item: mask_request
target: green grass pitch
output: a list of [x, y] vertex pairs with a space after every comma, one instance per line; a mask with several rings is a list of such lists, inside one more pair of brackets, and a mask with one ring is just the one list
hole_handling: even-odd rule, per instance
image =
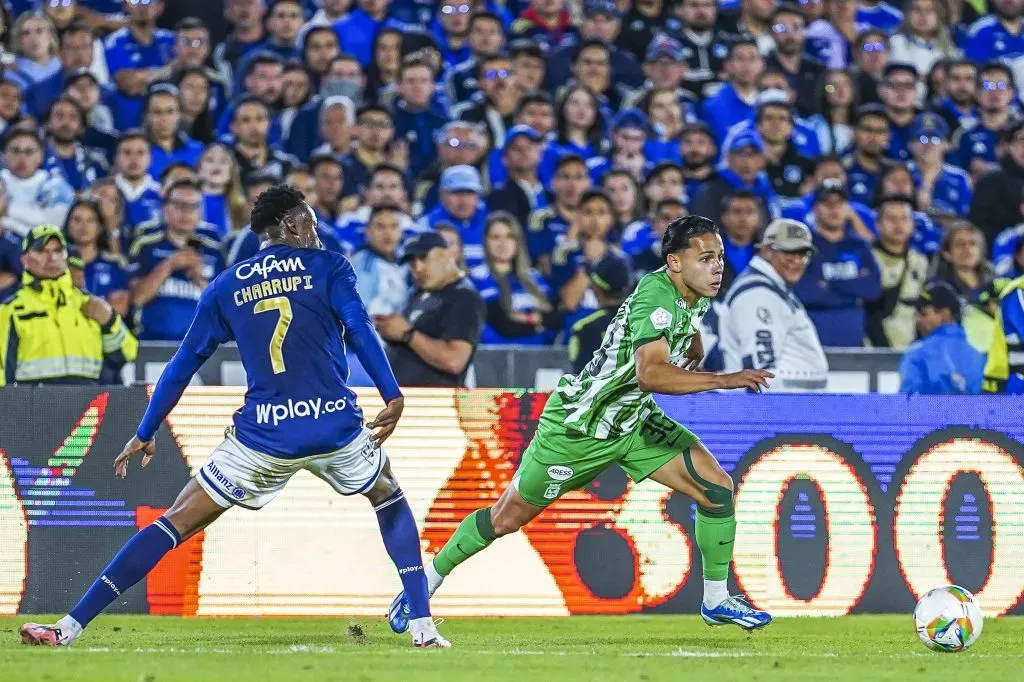
[[71, 648], [59, 650], [21, 646], [16, 628], [30, 617], [0, 618], [0, 679], [4, 682], [37, 681], [156, 682], [222, 680], [234, 682], [313, 680], [446, 682], [512, 680], [521, 682], [626, 680], [704, 680], [711, 682], [813, 681], [817, 682], [938, 680], [1024, 680], [1024, 618], [987, 620], [980, 641], [969, 651], [954, 655], [929, 652], [918, 642], [909, 616], [861, 616], [829, 619], [781, 619], [762, 632], [749, 635], [736, 628], [707, 628], [696, 616], [627, 616], [617, 617], [448, 619], [440, 629], [457, 647], [449, 651], [412, 649], [408, 635], [393, 636], [383, 619], [357, 618], [190, 619], [142, 616], [101, 616]]

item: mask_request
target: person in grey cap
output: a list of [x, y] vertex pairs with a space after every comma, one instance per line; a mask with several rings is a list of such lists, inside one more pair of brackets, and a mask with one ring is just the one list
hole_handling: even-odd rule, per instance
[[819, 391], [825, 389], [828, 375], [828, 363], [814, 325], [803, 306], [791, 289], [803, 276], [815, 250], [810, 229], [803, 222], [787, 219], [778, 219], [769, 224], [748, 267], [735, 281], [725, 299], [725, 310], [720, 322], [719, 334], [726, 372], [749, 368], [772, 370], [777, 375], [771, 390], [784, 391]]

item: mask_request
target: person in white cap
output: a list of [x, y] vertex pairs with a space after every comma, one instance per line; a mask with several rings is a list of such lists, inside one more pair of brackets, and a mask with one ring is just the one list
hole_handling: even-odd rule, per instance
[[828, 362], [815, 328], [803, 306], [792, 291], [792, 286], [801, 279], [815, 250], [811, 232], [805, 224], [791, 219], [778, 219], [769, 224], [748, 267], [734, 282], [725, 299], [726, 310], [719, 327], [721, 349], [727, 372], [753, 368], [771, 370], [777, 375], [771, 390], [796, 392], [824, 390], [827, 382]]

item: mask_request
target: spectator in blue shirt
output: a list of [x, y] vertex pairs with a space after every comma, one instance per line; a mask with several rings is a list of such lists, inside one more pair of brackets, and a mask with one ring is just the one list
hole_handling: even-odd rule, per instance
[[106, 59], [113, 80], [117, 87], [113, 110], [115, 127], [121, 130], [140, 125], [143, 102], [142, 98], [150, 81], [156, 72], [173, 59], [174, 41], [174, 32], [156, 28], [156, 22], [164, 9], [164, 2], [160, 0], [138, 0], [134, 3], [126, 1], [125, 10], [129, 21], [126, 27], [109, 35], [105, 42]]
[[903, 12], [883, 0], [857, 0], [858, 8], [856, 12], [855, 19], [858, 24], [864, 25], [880, 29], [890, 34], [896, 31], [903, 22]]
[[15, 23], [12, 32], [12, 50], [17, 56], [14, 66], [16, 73], [30, 86], [42, 82], [61, 71], [62, 63], [57, 55], [59, 42], [56, 29], [50, 19], [40, 12], [28, 12], [20, 16]]
[[150, 89], [145, 98], [143, 112], [143, 125], [148, 137], [151, 150], [151, 161], [149, 172], [153, 177], [160, 177], [164, 169], [172, 163], [184, 163], [194, 168], [203, 150], [203, 145], [193, 140], [181, 130], [181, 113], [178, 89], [168, 84], [157, 84]]
[[[175, 46], [173, 59], [166, 66], [155, 73], [151, 83], [163, 82], [174, 83], [181, 90], [184, 127], [190, 130], [198, 125], [204, 128], [200, 134], [189, 132], [190, 136], [203, 142], [210, 142], [212, 125], [219, 120], [220, 112], [228, 102], [228, 85], [223, 79], [220, 73], [208, 65], [211, 53], [211, 41], [209, 31], [202, 21], [194, 17], [186, 17], [175, 25]], [[197, 124], [195, 119], [201, 116], [205, 119]], [[201, 85], [200, 95], [194, 94]], [[202, 78], [202, 82], [196, 81], [197, 77]]]
[[997, 150], [999, 135], [1013, 117], [1011, 105], [1015, 98], [1015, 81], [1011, 70], [1007, 65], [997, 62], [990, 62], [979, 68], [977, 94], [979, 117], [966, 120], [953, 137], [954, 150], [950, 155], [950, 162], [966, 170], [976, 181], [986, 171], [995, 167], [998, 163]]
[[202, 185], [204, 206], [203, 221], [215, 225], [221, 238], [241, 229], [248, 223], [248, 207], [234, 155], [228, 146], [219, 143], [215, 143], [205, 148], [197, 164], [198, 177]]
[[503, 166], [507, 171], [507, 179], [500, 185], [494, 187], [486, 200], [490, 211], [507, 211], [521, 226], [528, 223], [530, 214], [537, 209], [547, 205], [547, 196], [538, 176], [541, 142], [540, 136], [534, 129], [524, 125], [515, 125], [508, 132], [503, 151]]
[[501, 53], [506, 42], [500, 17], [490, 12], [475, 12], [470, 16], [467, 42], [469, 50], [469, 56], [447, 70], [445, 85], [448, 98], [452, 103], [468, 100], [478, 89], [478, 59], [485, 55]]
[[127, 275], [127, 263], [122, 257], [111, 252], [110, 237], [99, 205], [95, 199], [79, 198], [72, 205], [62, 228], [69, 245], [75, 247], [84, 269], [85, 289], [90, 293], [106, 300], [119, 315], [126, 318], [130, 305], [130, 297]]
[[484, 261], [483, 241], [485, 221], [487, 214], [487, 209], [480, 197], [483, 191], [480, 175], [476, 168], [466, 165], [450, 167], [442, 173], [440, 187], [440, 204], [433, 210], [422, 217], [418, 229], [422, 231], [435, 228], [438, 223], [447, 222], [456, 226], [459, 230], [463, 245], [463, 254], [466, 265], [471, 269]]
[[268, 34], [264, 47], [276, 53], [286, 60], [299, 57], [298, 44], [298, 38], [305, 19], [302, 2], [298, 0], [272, 0], [266, 15], [265, 23]]
[[263, 17], [266, 10], [265, 0], [225, 0], [224, 14], [232, 26], [232, 30], [225, 41], [217, 45], [213, 53], [213, 61], [224, 82], [233, 87], [235, 83], [235, 73], [241, 59], [264, 44], [265, 36]]
[[399, 74], [398, 96], [392, 107], [392, 114], [395, 125], [395, 140], [405, 140], [409, 150], [409, 171], [411, 176], [416, 177], [430, 165], [434, 151], [435, 134], [443, 128], [448, 121], [448, 115], [431, 107], [434, 91], [435, 77], [433, 69], [426, 61], [413, 59], [402, 63]]
[[557, 122], [555, 136], [543, 153], [539, 172], [540, 180], [549, 187], [559, 159], [563, 156], [570, 154], [580, 156], [587, 162], [600, 155], [604, 147], [605, 133], [605, 125], [600, 109], [597, 95], [584, 85], [578, 84], [570, 87], [562, 94], [556, 109]]
[[879, 90], [885, 113], [889, 121], [889, 142], [887, 153], [889, 158], [904, 162], [909, 160], [910, 156], [908, 145], [912, 126], [917, 112], [915, 103], [918, 74], [916, 68], [911, 65], [890, 62], [886, 67]]
[[484, 233], [484, 262], [470, 269], [469, 275], [484, 301], [487, 309], [486, 323], [481, 339], [481, 343], [527, 345], [542, 345], [551, 341], [554, 334], [546, 328], [545, 321], [556, 323], [550, 301], [550, 290], [539, 273], [531, 268], [526, 249], [522, 229], [513, 216], [502, 211], [488, 215]]
[[963, 170], [944, 162], [947, 147], [948, 129], [943, 119], [936, 114], [926, 113], [918, 116], [912, 126], [910, 148], [914, 160], [910, 165], [917, 187], [917, 205], [924, 211], [932, 210], [947, 215], [966, 217], [969, 211], [973, 192], [969, 176]]
[[225, 266], [218, 243], [197, 232], [203, 208], [201, 190], [197, 184], [180, 180], [168, 189], [163, 206], [163, 221], [160, 229], [142, 236], [132, 247], [130, 272], [133, 302], [137, 308], [141, 340], [179, 340], [184, 338], [202, 291]]
[[539, 270], [547, 276], [551, 274], [552, 254], [557, 244], [562, 240], [575, 219], [581, 197], [592, 185], [585, 161], [579, 155], [569, 154], [561, 157], [557, 162], [554, 177], [551, 183], [551, 195], [547, 206], [532, 212], [527, 229], [526, 242], [530, 259]]
[[61, 67], [56, 73], [32, 85], [26, 95], [27, 110], [39, 119], [44, 115], [49, 104], [63, 92], [67, 84], [67, 76], [79, 69], [88, 69], [93, 63], [93, 34], [87, 25], [76, 23], [67, 28], [61, 36], [58, 54]]
[[48, 153], [45, 168], [61, 173], [75, 191], [80, 192], [108, 173], [108, 165], [102, 153], [84, 146], [81, 142], [82, 135], [86, 132], [87, 122], [86, 112], [75, 102], [68, 97], [62, 97], [52, 102], [45, 120], [45, 128], [48, 138]]
[[715, 96], [704, 100], [702, 108], [701, 117], [712, 130], [719, 145], [723, 142], [729, 129], [739, 121], [754, 119], [754, 104], [757, 94], [757, 81], [764, 66], [764, 62], [758, 50], [756, 41], [748, 38], [741, 38], [732, 44], [728, 57], [725, 62], [726, 81]]
[[702, 184], [715, 175], [715, 164], [718, 154], [718, 147], [714, 137], [709, 127], [702, 123], [698, 122], [685, 127], [680, 136], [679, 148], [683, 171], [685, 186], [685, 196], [693, 198], [697, 194]]
[[330, 154], [317, 154], [310, 159], [308, 166], [312, 175], [315, 191], [309, 202], [316, 214], [321, 225], [333, 231], [337, 231], [337, 221], [343, 212], [341, 204], [343, 198], [344, 176], [344, 169], [340, 159]]
[[748, 190], [760, 199], [766, 217], [775, 215], [779, 209], [777, 195], [765, 170], [767, 163], [764, 142], [759, 132], [753, 129], [740, 132], [734, 136], [725, 152], [725, 161], [719, 168], [715, 177], [703, 183], [696, 197], [692, 198], [690, 206], [694, 214], [708, 217], [717, 222], [721, 218], [722, 200], [727, 193], [736, 190]]
[[[913, 210], [912, 214], [914, 229], [910, 241], [911, 247], [919, 251], [930, 258], [938, 252], [943, 235], [943, 229], [935, 223], [929, 215], [920, 210], [916, 198], [913, 202]], [[885, 168], [879, 178], [876, 194], [879, 197], [893, 196], [914, 198], [916, 193], [914, 175], [910, 168], [906, 165], [893, 165]], [[876, 231], [874, 224], [871, 224], [872, 232]]]
[[878, 177], [885, 164], [884, 154], [889, 145], [889, 120], [881, 106], [875, 104], [863, 105], [858, 109], [854, 133], [854, 146], [850, 153], [844, 158], [843, 163], [846, 172], [850, 198], [855, 201], [868, 205], [872, 204]]
[[333, 59], [341, 53], [340, 46], [337, 35], [330, 26], [318, 25], [311, 28], [303, 33], [300, 42], [301, 61], [302, 65], [313, 79], [314, 88], [318, 88], [322, 77], [326, 72]]
[[223, 136], [229, 133], [235, 110], [240, 103], [254, 97], [258, 99], [266, 105], [271, 123], [268, 133], [270, 142], [276, 144], [282, 140], [281, 122], [278, 113], [282, 98], [284, 65], [279, 56], [266, 50], [260, 50], [250, 54], [239, 67], [239, 71], [242, 75], [241, 92], [225, 106], [216, 127], [216, 135]]
[[978, 64], [997, 60], [1010, 62], [1024, 54], [1024, 35], [1021, 30], [1021, 19], [1024, 7], [1018, 0], [989, 0], [992, 13], [979, 19], [971, 25], [963, 42], [964, 56]]
[[355, 56], [364, 68], [368, 67], [372, 60], [372, 49], [378, 31], [386, 25], [401, 29], [403, 25], [399, 21], [387, 19], [391, 0], [358, 0], [357, 7], [351, 10], [346, 17], [335, 23], [334, 27], [343, 51]]
[[980, 115], [976, 105], [976, 97], [979, 86], [977, 79], [978, 66], [969, 60], [960, 58], [952, 61], [945, 68], [945, 79], [946, 95], [932, 101], [932, 107], [935, 112], [944, 118], [950, 131], [955, 131], [965, 124], [971, 122]]
[[980, 394], [986, 357], [968, 343], [966, 333], [960, 323], [962, 303], [956, 291], [948, 284], [940, 281], [928, 284], [917, 302], [917, 326], [922, 338], [910, 346], [902, 357], [899, 370], [901, 382], [900, 391], [904, 393], [931, 394]]
[[761, 200], [753, 193], [747, 190], [740, 189], [729, 192], [722, 200], [721, 223], [725, 265], [721, 287], [721, 291], [727, 291], [735, 277], [746, 269], [756, 252], [755, 246], [760, 232], [767, 223]]
[[134, 238], [133, 232], [138, 225], [158, 218], [161, 210], [160, 186], [148, 171], [151, 164], [151, 155], [150, 146], [144, 132], [135, 128], [123, 134], [117, 144], [114, 167], [116, 185], [125, 198], [125, 222], [122, 239], [126, 251]]
[[471, 53], [468, 41], [471, 13], [473, 8], [470, 0], [443, 0], [438, 4], [436, 17], [429, 28], [440, 49], [445, 71], [470, 58]]
[[824, 184], [815, 195], [814, 214], [815, 222], [814, 245], [817, 251], [809, 264], [803, 277], [794, 288], [796, 295], [805, 306], [816, 328], [822, 345], [826, 347], [860, 347], [864, 345], [866, 329], [865, 302], [877, 299], [881, 293], [880, 271], [870, 247], [866, 241], [852, 233], [850, 222], [858, 219], [850, 207], [845, 190], [832, 180]]
[[271, 173], [282, 179], [298, 162], [296, 158], [271, 146], [269, 140], [269, 133], [271, 125], [271, 113], [266, 104], [256, 96], [248, 96], [239, 101], [233, 112], [230, 128], [234, 141], [235, 157], [244, 183], [250, 174], [262, 171]]
[[85, 145], [102, 151], [108, 160], [112, 160], [117, 141], [117, 134], [113, 127], [113, 115], [107, 103], [113, 96], [113, 90], [100, 85], [93, 74], [87, 69], [82, 68], [68, 74], [64, 94], [77, 103], [87, 112], [88, 125], [82, 139]]

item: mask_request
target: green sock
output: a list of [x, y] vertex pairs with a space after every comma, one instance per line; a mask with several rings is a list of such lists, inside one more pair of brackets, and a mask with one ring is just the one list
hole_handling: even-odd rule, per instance
[[497, 538], [490, 517], [490, 507], [477, 511], [463, 519], [452, 536], [433, 559], [433, 566], [441, 576], [447, 576], [457, 566], [490, 545]]
[[705, 510], [698, 507], [695, 526], [697, 544], [702, 555], [703, 575], [704, 580], [727, 580], [730, 564], [732, 560], [736, 530], [736, 522], [735, 515], [730, 512], [728, 516], [710, 516], [708, 512], [714, 513], [721, 510]]

